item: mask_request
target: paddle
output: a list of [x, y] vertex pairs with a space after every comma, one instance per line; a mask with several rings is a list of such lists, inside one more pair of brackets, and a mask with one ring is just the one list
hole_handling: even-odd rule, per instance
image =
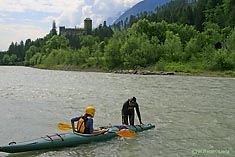
[[[135, 132], [131, 130], [125, 129], [121, 130], [115, 132], [118, 136], [132, 138], [135, 136]], [[62, 123], [58, 123], [57, 127], [61, 130], [71, 130], [72, 128], [73, 127], [69, 124]]]
[[57, 127], [61, 130], [71, 130], [72, 128], [73, 127], [69, 124], [62, 123], [58, 123]]

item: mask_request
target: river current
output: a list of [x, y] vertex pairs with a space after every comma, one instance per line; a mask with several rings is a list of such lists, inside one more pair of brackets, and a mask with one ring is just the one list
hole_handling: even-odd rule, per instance
[[[141, 75], [121, 74], [88, 72], [66, 71], [44, 70], [26, 67], [6, 66], [0, 66], [0, 146], [5, 145], [12, 141], [24, 141], [55, 133], [63, 133], [57, 127], [57, 123], [61, 122], [68, 123], [72, 117], [84, 114], [84, 108], [88, 105], [92, 105], [96, 107], [96, 114], [94, 118], [95, 127], [104, 126], [111, 124], [121, 124], [121, 109], [124, 102], [129, 98], [135, 96], [140, 107], [143, 123], [151, 123], [156, 125], [156, 128], [143, 132], [137, 134], [135, 138], [131, 139], [120, 137], [115, 138], [107, 141], [81, 145], [77, 147], [59, 149], [57, 150], [39, 151], [13, 155], [5, 153], [0, 153], [0, 156], [23, 156], [34, 157], [69, 156], [73, 157], [82, 156], [88, 157], [92, 156], [103, 157], [139, 157], [143, 156], [154, 157], [184, 157], [197, 156], [230, 157], [235, 156], [235, 90], [235, 78], [193, 76], [159, 75]], [[134, 123], [139, 124], [137, 116]]]

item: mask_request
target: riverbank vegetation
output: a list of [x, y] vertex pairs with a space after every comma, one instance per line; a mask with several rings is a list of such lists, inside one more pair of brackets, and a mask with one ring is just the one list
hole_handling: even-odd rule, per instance
[[176, 0], [163, 7], [157, 9], [157, 14], [145, 13], [141, 14], [137, 17], [132, 17], [124, 22], [121, 22], [111, 26], [107, 26], [104, 24], [93, 30], [91, 35], [71, 35], [63, 36], [57, 35], [56, 27], [54, 22], [50, 33], [43, 38], [32, 41], [29, 39], [24, 42], [16, 43], [11, 43], [7, 52], [0, 53], [0, 65], [19, 65], [34, 66], [49, 69], [80, 70], [113, 71], [133, 69], [139, 70], [160, 71], [167, 71], [184, 73], [203, 74], [218, 74], [222, 75], [235, 76], [235, 2], [232, 0], [197, 0], [188, 2], [187, 0]]

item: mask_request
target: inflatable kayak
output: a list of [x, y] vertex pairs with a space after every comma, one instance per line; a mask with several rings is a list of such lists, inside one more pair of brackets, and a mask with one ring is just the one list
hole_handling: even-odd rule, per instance
[[70, 132], [62, 133], [58, 134], [48, 135], [35, 139], [27, 141], [21, 142], [11, 142], [6, 146], [1, 146], [0, 148], [0, 152], [12, 153], [16, 153], [29, 151], [40, 150], [50, 149], [66, 147], [72, 147], [80, 145], [78, 144], [83, 144], [93, 142], [101, 141], [110, 139], [116, 136], [119, 136], [115, 133], [123, 129], [127, 129], [135, 132], [139, 132], [150, 129], [155, 127], [155, 125], [149, 124], [144, 124], [146, 125], [125, 126], [125, 128], [122, 127], [124, 126], [113, 126], [109, 128], [108, 127], [108, 131], [102, 134], [82, 134]]

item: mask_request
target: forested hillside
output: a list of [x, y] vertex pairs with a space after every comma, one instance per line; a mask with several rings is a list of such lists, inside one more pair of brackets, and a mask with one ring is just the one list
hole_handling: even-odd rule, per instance
[[[32, 41], [29, 39], [24, 42], [11, 44], [8, 51], [4, 53], [0, 53], [0, 64], [5, 65], [18, 65], [37, 66], [47, 68], [62, 68], [71, 67], [81, 69], [88, 68], [106, 70], [135, 69], [149, 69], [155, 71], [165, 71], [188, 72], [193, 73], [209, 71], [220, 71], [233, 75], [235, 70], [235, 28], [235, 0], [196, 0], [188, 2], [188, 0], [175, 0], [167, 5], [157, 8], [157, 14], [142, 14], [137, 17], [132, 17], [129, 23], [122, 23], [111, 26], [101, 25], [97, 28], [93, 30], [92, 35], [74, 36], [61, 36], [57, 35], [55, 27], [53, 27], [50, 33], [43, 38]], [[121, 29], [121, 24], [125, 24], [125, 29]]]
[[144, 0], [142, 1], [141, 1], [135, 5], [131, 8], [124, 12], [119, 18], [115, 20], [114, 24], [116, 24], [122, 21], [129, 21], [129, 17], [132, 16], [138, 16], [140, 14], [145, 12], [146, 13], [151, 14], [149, 13], [154, 13], [156, 9], [156, 7], [161, 6], [171, 1], [172, 0]]

